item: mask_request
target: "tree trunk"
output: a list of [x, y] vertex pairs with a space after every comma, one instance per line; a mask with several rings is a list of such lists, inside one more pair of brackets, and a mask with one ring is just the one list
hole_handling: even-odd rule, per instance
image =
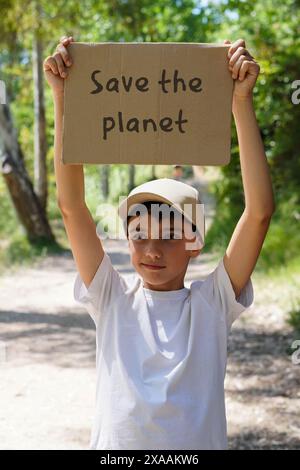
[[156, 175], [155, 170], [156, 169], [154, 164], [153, 166], [152, 164], [152, 180], [156, 179]]
[[105, 164], [101, 166], [101, 171], [100, 175], [101, 181], [101, 187], [102, 193], [105, 199], [107, 199], [109, 194], [109, 165], [107, 164]]
[[47, 179], [46, 156], [47, 151], [46, 144], [46, 125], [44, 99], [43, 74], [43, 69], [42, 65], [43, 59], [43, 50], [42, 41], [39, 36], [37, 29], [34, 34], [33, 42], [32, 57], [34, 92], [34, 186], [35, 192], [39, 199], [43, 210], [46, 211], [47, 199], [48, 192], [47, 187]]
[[128, 192], [130, 192], [135, 186], [135, 165], [129, 165], [129, 175]]
[[13, 203], [20, 221], [24, 227], [28, 238], [30, 242], [34, 242], [43, 239], [48, 242], [56, 242], [50, 227], [45, 213], [33, 188], [25, 167], [23, 154], [18, 142], [16, 132], [13, 126], [7, 95], [7, 105], [0, 105], [0, 149], [2, 164], [2, 173]]

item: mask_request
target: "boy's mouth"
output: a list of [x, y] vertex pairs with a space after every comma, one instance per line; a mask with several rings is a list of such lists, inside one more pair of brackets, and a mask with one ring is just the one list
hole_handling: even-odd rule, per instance
[[148, 269], [157, 270], [165, 268], [165, 266], [156, 265], [144, 264], [146, 263], [141, 263], [142, 265], [143, 266]]

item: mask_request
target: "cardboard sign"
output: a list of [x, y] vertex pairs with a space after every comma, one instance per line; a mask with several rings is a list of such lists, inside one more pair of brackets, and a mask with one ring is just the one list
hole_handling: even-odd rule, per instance
[[107, 42], [103, 43], [72, 43], [68, 46], [73, 62], [72, 68], [68, 68], [68, 76], [64, 81], [64, 97], [63, 144], [62, 163], [92, 163], [157, 164], [224, 165], [230, 161], [233, 80], [228, 69], [227, 53], [230, 45], [191, 43], [132, 43]]

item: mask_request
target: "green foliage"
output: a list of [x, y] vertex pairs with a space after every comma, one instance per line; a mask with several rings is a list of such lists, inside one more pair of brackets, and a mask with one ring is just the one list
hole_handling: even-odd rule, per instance
[[300, 255], [300, 242], [299, 219], [300, 215], [299, 210], [299, 204], [297, 201], [298, 197], [296, 193], [292, 193], [288, 198], [288, 193], [286, 193], [287, 197], [286, 201], [281, 201], [275, 214], [274, 215], [269, 232], [264, 244], [265, 256], [266, 262], [270, 265], [286, 264]]
[[[292, 261], [299, 252], [300, 241], [299, 234], [300, 192], [300, 105], [293, 104], [291, 100], [293, 80], [299, 80], [300, 46], [300, 17], [299, 2], [294, 0], [281, 1], [277, 0], [257, 0], [250, 2], [225, 0], [219, 7], [223, 20], [218, 33], [213, 34], [214, 40], [219, 41], [227, 38], [233, 41], [239, 38], [244, 38], [248, 48], [261, 66], [261, 72], [254, 92], [255, 108], [271, 172], [275, 198], [276, 210], [258, 262], [258, 267], [266, 268], [269, 264], [278, 265]], [[225, 249], [244, 206], [243, 190], [239, 165], [238, 146], [236, 132], [233, 130], [232, 147], [232, 159], [229, 165], [222, 167], [222, 180], [217, 182], [213, 190], [217, 198], [217, 209], [215, 219], [207, 238], [208, 246]]]
[[0, 180], [0, 232], [1, 236], [0, 239], [4, 239], [8, 237], [15, 229], [18, 225], [18, 220], [14, 209], [8, 192], [3, 177]]
[[288, 313], [288, 321], [287, 319], [288, 324], [294, 328], [295, 332], [300, 333], [300, 298], [296, 300], [294, 299], [292, 302], [293, 306], [291, 310]]
[[4, 250], [0, 250], [0, 272], [5, 270], [5, 268], [22, 265], [23, 266], [30, 266], [34, 260], [40, 259], [52, 254], [61, 254], [65, 252], [65, 249], [60, 245], [56, 243], [50, 243], [42, 238], [34, 243], [30, 243], [22, 227], [18, 226], [11, 235], [9, 239], [9, 242]]

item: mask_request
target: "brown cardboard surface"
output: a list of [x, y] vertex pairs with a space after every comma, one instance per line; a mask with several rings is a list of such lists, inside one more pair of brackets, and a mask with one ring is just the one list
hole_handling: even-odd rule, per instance
[[[94, 163], [157, 164], [226, 165], [230, 160], [233, 79], [228, 69], [227, 54], [230, 45], [199, 43], [124, 43], [120, 42], [88, 43], [73, 42], [67, 47], [74, 62], [64, 82], [63, 150], [62, 159], [63, 163]], [[184, 79], [184, 88], [180, 79]]]

